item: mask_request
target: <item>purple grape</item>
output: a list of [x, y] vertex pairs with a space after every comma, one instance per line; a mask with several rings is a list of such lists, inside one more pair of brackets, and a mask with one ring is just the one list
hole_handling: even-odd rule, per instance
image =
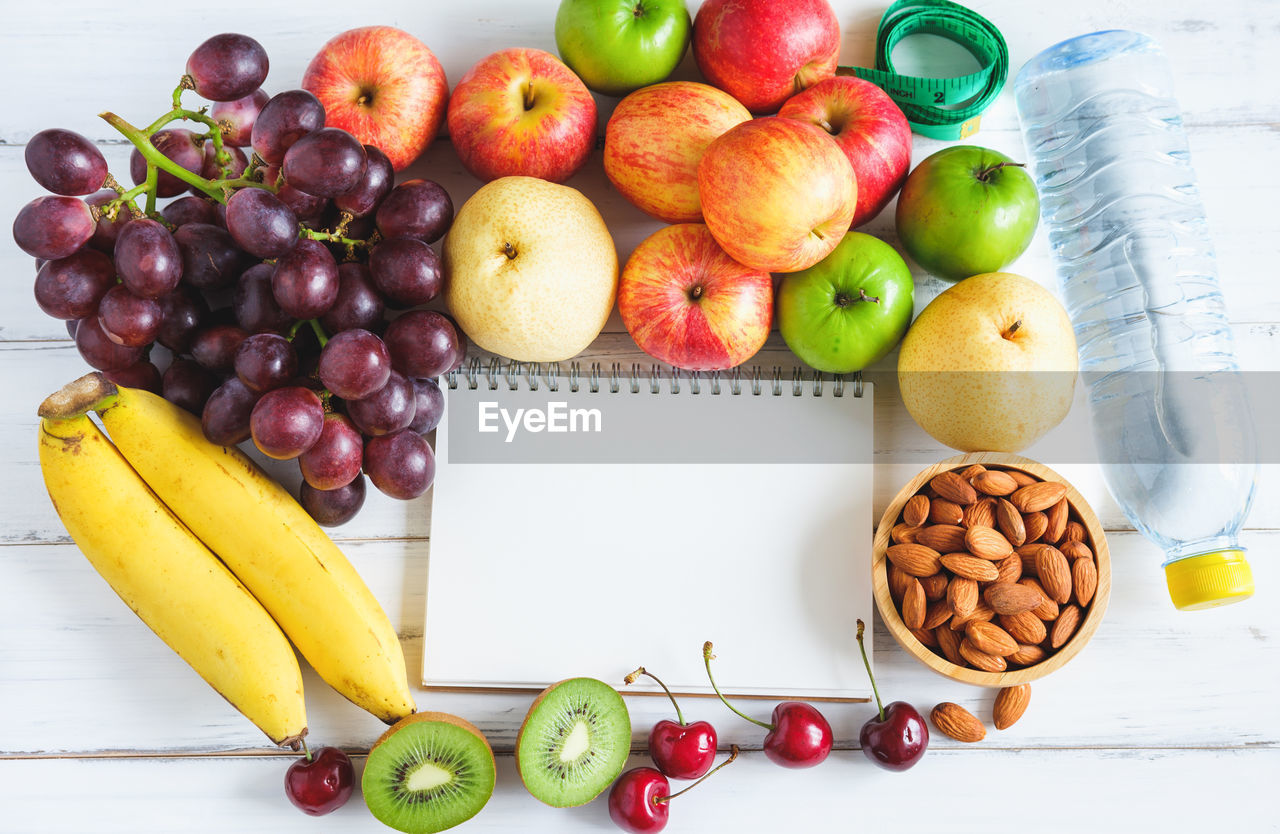
[[100, 371], [120, 370], [134, 364], [143, 358], [143, 350], [139, 348], [122, 346], [111, 340], [100, 326], [97, 316], [90, 316], [78, 321], [76, 328], [75, 340], [78, 351], [89, 365]]
[[77, 331], [78, 320], [69, 320], [64, 323], [69, 336], [73, 340], [75, 339], [76, 329]]
[[294, 248], [278, 259], [272, 277], [272, 287], [274, 298], [284, 312], [297, 319], [308, 319], [320, 317], [331, 308], [337, 298], [339, 285], [337, 265], [332, 255], [324, 245], [314, 240], [302, 238]]
[[323, 104], [311, 93], [304, 90], [291, 90], [280, 93], [268, 100], [259, 113], [254, 123], [251, 134], [251, 144], [254, 151], [268, 164], [277, 165], [281, 163], [288, 148], [300, 138], [324, 126], [325, 114]]
[[148, 391], [159, 396], [162, 392], [162, 378], [158, 369], [151, 361], [143, 359], [125, 368], [113, 371], [106, 371], [102, 374], [110, 381], [120, 386]]
[[234, 356], [234, 371], [247, 388], [259, 394], [285, 385], [297, 374], [298, 358], [292, 345], [285, 337], [272, 333], [260, 333], [249, 336], [241, 342]]
[[416, 405], [415, 393], [411, 380], [392, 370], [386, 385], [364, 399], [348, 400], [346, 404], [348, 415], [364, 434], [372, 436], [386, 435], [408, 428], [413, 421]]
[[362, 437], [347, 417], [336, 413], [329, 413], [324, 416], [324, 427], [317, 442], [299, 457], [300, 468], [305, 481], [316, 489], [323, 490], [337, 489], [351, 483], [360, 472], [363, 454]]
[[241, 275], [235, 291], [233, 306], [236, 320], [241, 327], [250, 333], [271, 332], [285, 332], [294, 320], [281, 310], [272, 293], [272, 275], [274, 267], [268, 264], [255, 264]]
[[180, 230], [182, 226], [194, 223], [214, 225], [219, 225], [217, 210], [214, 204], [207, 199], [197, 196], [186, 196], [174, 200], [161, 210], [161, 216], [167, 222]]
[[299, 138], [285, 153], [281, 166], [287, 182], [304, 193], [331, 198], [349, 192], [360, 184], [367, 162], [365, 151], [360, 142], [347, 131], [327, 126]]
[[386, 347], [380, 338], [365, 329], [350, 329], [338, 333], [331, 337], [321, 352], [318, 370], [319, 379], [330, 392], [348, 401], [360, 400], [377, 392], [387, 385], [391, 372], [391, 359]]
[[259, 395], [247, 388], [239, 378], [231, 377], [216, 389], [208, 398], [202, 410], [201, 421], [204, 435], [209, 441], [222, 446], [234, 446], [250, 438], [250, 417]]
[[442, 313], [429, 310], [414, 310], [403, 314], [388, 325], [384, 338], [392, 358], [392, 368], [407, 376], [418, 378], [436, 377], [459, 367], [465, 358], [466, 340], [454, 323]]
[[276, 196], [287, 206], [291, 209], [299, 220], [312, 220], [322, 217], [329, 204], [329, 200], [325, 197], [308, 194], [286, 183], [276, 192]]
[[273, 194], [261, 188], [247, 187], [236, 191], [226, 203], [226, 226], [233, 239], [243, 249], [255, 257], [264, 259], [280, 257], [294, 247], [298, 239], [298, 223], [294, 213]]
[[200, 416], [207, 401], [219, 384], [215, 376], [193, 361], [179, 358], [174, 360], [162, 375], [162, 395], [165, 399], [195, 415]]
[[404, 430], [395, 433], [370, 438], [366, 444], [364, 456], [364, 471], [380, 491], [392, 497], [407, 500], [420, 496], [430, 487], [435, 475], [435, 462], [432, 450], [423, 437], [411, 431]]
[[376, 223], [384, 238], [416, 238], [431, 244], [442, 237], [452, 223], [454, 210], [451, 199], [443, 187], [432, 181], [420, 179], [404, 181], [392, 190], [377, 208]]
[[403, 238], [382, 241], [371, 251], [369, 264], [375, 285], [390, 305], [405, 308], [427, 303], [439, 294], [443, 285], [443, 276], [438, 256], [432, 248], [420, 240]]
[[[89, 242], [89, 246], [108, 255], [113, 254], [116, 240], [120, 230], [133, 219], [134, 215], [127, 206], [122, 205], [117, 212], [116, 219], [112, 220], [103, 215], [98, 218], [93, 236]], [[118, 196], [113, 189], [104, 189], [84, 198], [85, 203], [94, 208], [100, 208]]]
[[443, 393], [437, 383], [430, 379], [413, 379], [413, 383], [416, 403], [413, 422], [409, 425], [408, 430], [424, 435], [436, 428], [443, 416], [445, 403]]
[[194, 50], [186, 63], [186, 73], [191, 77], [197, 94], [211, 101], [232, 101], [249, 95], [264, 82], [270, 68], [267, 53], [258, 41], [246, 35], [226, 33], [209, 38]]
[[[151, 138], [151, 144], [165, 156], [182, 168], [196, 175], [200, 173], [203, 163], [202, 138], [192, 131], [184, 128], [168, 128], [157, 132]], [[159, 170], [157, 180], [157, 197], [173, 197], [187, 190], [188, 184], [167, 171]], [[147, 162], [140, 152], [135, 148], [130, 155], [130, 174], [135, 185], [145, 182]]]
[[394, 168], [387, 155], [375, 146], [367, 144], [363, 146], [367, 160], [363, 175], [357, 185], [350, 190], [334, 198], [334, 202], [339, 210], [346, 212], [355, 218], [362, 218], [374, 212], [392, 188], [394, 184]]
[[250, 145], [253, 125], [260, 111], [269, 99], [269, 95], [262, 89], [257, 89], [248, 95], [232, 101], [217, 101], [210, 107], [209, 116], [220, 124], [224, 146], [245, 147]]
[[297, 385], [273, 390], [262, 395], [252, 410], [250, 424], [253, 441], [262, 453], [274, 459], [285, 460], [295, 458], [313, 446], [322, 433], [324, 421], [324, 409], [320, 398], [309, 389]]
[[347, 330], [360, 329], [372, 331], [378, 328], [383, 319], [385, 305], [372, 284], [372, 278], [367, 266], [349, 261], [338, 266], [339, 282], [338, 295], [332, 307], [319, 321], [327, 332], [336, 333]]
[[117, 344], [129, 347], [144, 347], [154, 341], [158, 333], [162, 318], [162, 309], [157, 300], [136, 296], [123, 285], [115, 285], [103, 297], [99, 305], [98, 322], [106, 336]]
[[116, 268], [126, 287], [137, 296], [149, 298], [158, 298], [174, 291], [183, 275], [183, 258], [178, 244], [166, 228], [155, 220], [144, 218], [129, 222], [119, 233], [114, 254]]
[[227, 324], [216, 324], [200, 331], [196, 334], [191, 346], [191, 353], [194, 360], [204, 368], [218, 374], [225, 374], [233, 372], [236, 353], [242, 343], [248, 338], [249, 334], [238, 326]]
[[93, 237], [97, 225], [86, 202], [75, 197], [57, 196], [43, 196], [32, 200], [21, 209], [15, 218], [12, 229], [13, 238], [19, 247], [30, 256], [50, 260], [66, 257], [77, 251]]
[[115, 270], [109, 258], [95, 249], [85, 248], [65, 258], [45, 262], [40, 268], [35, 281], [35, 298], [41, 310], [51, 317], [64, 320], [80, 319], [93, 314], [107, 291], [116, 285]]
[[42, 187], [55, 194], [67, 196], [81, 196], [88, 195], [101, 188], [108, 173], [108, 166], [100, 150], [84, 136], [68, 130], [52, 128], [41, 131], [31, 138], [25, 147], [25, 161], [31, 175]]
[[215, 225], [202, 223], [189, 223], [179, 228], [173, 236], [180, 250], [183, 264], [182, 276], [185, 283], [200, 290], [211, 290], [233, 286], [245, 268], [245, 256], [227, 231]]
[[318, 524], [329, 527], [337, 526], [345, 523], [355, 516], [363, 505], [366, 494], [366, 483], [363, 475], [359, 475], [348, 485], [331, 490], [317, 490], [305, 481], [301, 484], [299, 500], [303, 507]]
[[[206, 142], [204, 146], [200, 174], [206, 179], [215, 180], [224, 178], [222, 169], [216, 160], [216, 150], [213, 142]], [[224, 146], [224, 151], [228, 153], [231, 158], [227, 179], [235, 179], [242, 176], [248, 165], [248, 160], [244, 152], [237, 147], [231, 146]], [[195, 196], [203, 196], [204, 192], [192, 186], [190, 189]]]
[[196, 335], [207, 322], [209, 311], [202, 297], [192, 289], [181, 286], [158, 300], [161, 310], [161, 323], [156, 336], [157, 342], [175, 353], [189, 353]]

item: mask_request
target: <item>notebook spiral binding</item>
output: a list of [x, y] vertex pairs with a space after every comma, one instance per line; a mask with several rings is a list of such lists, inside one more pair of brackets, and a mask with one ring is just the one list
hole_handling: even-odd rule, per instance
[[712, 395], [749, 393], [755, 396], [764, 394], [802, 396], [807, 384], [813, 396], [823, 396], [824, 389], [829, 383], [832, 397], [843, 397], [848, 389], [855, 398], [862, 398], [864, 388], [861, 374], [835, 375], [795, 368], [790, 370], [775, 366], [768, 370], [760, 366], [708, 372], [688, 371], [656, 364], [650, 365], [647, 374], [641, 364], [632, 362], [629, 371], [624, 371], [623, 363], [611, 363], [607, 369], [601, 362], [592, 362], [584, 368], [582, 362], [570, 362], [566, 374], [560, 363], [533, 363], [505, 362], [495, 358], [486, 362], [478, 358], [445, 375], [444, 382], [451, 390], [463, 385], [474, 391], [484, 383], [489, 390], [497, 390], [504, 381], [509, 390], [517, 390], [523, 380], [528, 390], [536, 391], [544, 386], [549, 391], [558, 391], [562, 382], [575, 394], [585, 385], [592, 394], [604, 389], [616, 394], [625, 387], [633, 394], [641, 392], [645, 381], [651, 394], [660, 394], [665, 380], [668, 393], [679, 394], [685, 382], [689, 393], [697, 395], [705, 391]]

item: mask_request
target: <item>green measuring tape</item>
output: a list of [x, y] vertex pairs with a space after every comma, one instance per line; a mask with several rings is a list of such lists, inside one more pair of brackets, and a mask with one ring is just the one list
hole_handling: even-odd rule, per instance
[[[879, 22], [874, 69], [838, 66], [836, 75], [852, 75], [875, 83], [900, 105], [913, 131], [926, 137], [944, 140], [964, 139], [978, 131], [982, 112], [1003, 88], [1008, 72], [1008, 50], [1003, 36], [993, 24], [973, 10], [947, 0], [897, 0], [886, 11]], [[896, 45], [905, 38], [917, 34], [933, 34], [952, 40], [968, 50], [979, 62], [981, 69], [973, 74], [948, 78], [929, 78], [901, 75], [895, 71], [890, 57]]]

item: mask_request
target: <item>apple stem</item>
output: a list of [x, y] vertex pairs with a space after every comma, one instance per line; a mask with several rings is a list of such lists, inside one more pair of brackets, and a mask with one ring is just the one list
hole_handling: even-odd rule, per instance
[[977, 171], [975, 175], [978, 180], [983, 183], [987, 183], [992, 175], [1004, 167], [1025, 167], [1025, 163], [1007, 162], [999, 162], [981, 169]]
[[306, 762], [310, 763], [313, 759], [312, 755], [305, 741], [305, 738], [300, 739], [302, 746], [303, 751], [306, 758]]
[[524, 93], [524, 109], [527, 111], [533, 109], [535, 102], [534, 89], [532, 81], [526, 82]]
[[716, 694], [722, 702], [733, 712], [744, 719], [765, 729], [771, 731], [776, 730], [775, 726], [751, 717], [742, 712], [727, 701], [720, 691], [711, 673], [710, 662], [714, 657], [712, 653], [712, 642], [706, 641], [703, 647], [704, 662], [709, 680]]
[[833, 125], [826, 119], [820, 117], [816, 124], [829, 134], [833, 135], [837, 132]]
[[740, 752], [738, 745], [731, 745], [729, 757], [696, 781], [677, 792], [663, 797], [656, 797], [654, 800], [655, 804], [664, 804], [696, 787], [724, 767], [736, 760]]
[[687, 726], [679, 706], [674, 696], [666, 685], [656, 676], [648, 672], [643, 666], [638, 668], [624, 678], [624, 684], [629, 685], [635, 682], [638, 677], [642, 675], [649, 677], [659, 684], [670, 700], [677, 714], [678, 722], [682, 726]]
[[1012, 337], [1021, 327], [1022, 323], [1020, 319], [1017, 319], [1002, 335], [1002, 337], [1007, 339]]
[[856, 622], [857, 627], [856, 632], [856, 639], [858, 643], [863, 662], [868, 674], [876, 701], [880, 720], [882, 723], [885, 719], [884, 710], [866, 652], [864, 641], [864, 622], [859, 618]]

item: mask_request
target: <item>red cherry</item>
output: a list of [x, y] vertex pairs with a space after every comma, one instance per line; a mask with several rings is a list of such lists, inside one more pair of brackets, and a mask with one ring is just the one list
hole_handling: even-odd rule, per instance
[[864, 642], [864, 623], [858, 619], [856, 637], [877, 703], [878, 714], [865, 722], [860, 730], [859, 742], [864, 755], [875, 764], [885, 769], [895, 771], [907, 770], [919, 761], [926, 751], [929, 743], [929, 731], [921, 714], [912, 706], [904, 702], [896, 701], [886, 706], [882, 705], [866, 653]]
[[323, 747], [314, 752], [307, 751], [306, 757], [295, 760], [288, 768], [285, 778], [286, 795], [294, 805], [309, 815], [318, 816], [330, 813], [345, 804], [353, 792], [355, 779], [351, 760], [346, 753], [336, 747]]
[[776, 764], [784, 767], [800, 769], [815, 766], [826, 759], [832, 748], [833, 734], [829, 723], [819, 711], [809, 704], [795, 701], [779, 703], [772, 712], [773, 729], [765, 737], [763, 744], [765, 755]]
[[666, 777], [656, 769], [648, 767], [640, 767], [625, 772], [612, 787], [608, 801], [609, 814], [614, 823], [624, 830], [638, 834], [652, 834], [660, 831], [666, 826], [669, 815], [668, 803], [658, 800], [670, 796], [670, 786]]
[[661, 720], [654, 725], [649, 737], [649, 752], [660, 771], [668, 777], [683, 780], [696, 779], [707, 773], [715, 759], [717, 746], [717, 735], [712, 725], [704, 720], [685, 725], [669, 720]]

